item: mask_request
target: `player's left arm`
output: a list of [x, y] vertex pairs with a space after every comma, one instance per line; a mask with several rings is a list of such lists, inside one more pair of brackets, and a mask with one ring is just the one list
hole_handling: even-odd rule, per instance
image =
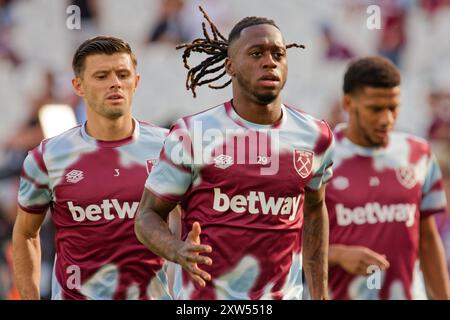
[[435, 156], [429, 150], [429, 159], [425, 179], [422, 188], [422, 197], [420, 207], [420, 229], [419, 248], [420, 262], [427, 290], [431, 299], [450, 299], [450, 292], [448, 274], [446, 266], [445, 255], [443, 245], [435, 223], [434, 214], [445, 214], [446, 210], [446, 199], [442, 181], [442, 174], [439, 165]]
[[325, 203], [325, 183], [317, 190], [307, 189], [305, 192], [304, 213], [303, 232], [303, 266], [312, 299], [328, 299], [328, 254], [329, 232], [328, 212]]
[[433, 215], [421, 219], [420, 226], [420, 262], [423, 273], [426, 286], [431, 299], [450, 299], [450, 287], [448, 274], [446, 264], [444, 249], [440, 236], [437, 230], [435, 220]]

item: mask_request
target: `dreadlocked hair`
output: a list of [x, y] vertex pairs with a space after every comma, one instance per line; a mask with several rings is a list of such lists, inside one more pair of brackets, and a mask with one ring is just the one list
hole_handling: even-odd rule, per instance
[[[198, 9], [202, 12], [203, 16], [208, 24], [212, 34], [210, 35], [207, 29], [205, 22], [202, 22], [202, 27], [204, 38], [199, 38], [194, 40], [190, 43], [179, 44], [175, 49], [184, 49], [183, 56], [182, 55], [184, 66], [188, 71], [186, 79], [186, 89], [191, 90], [194, 98], [196, 97], [196, 88], [208, 83], [208, 87], [214, 89], [221, 89], [226, 87], [233, 81], [230, 79], [222, 85], [213, 85], [211, 83], [220, 79], [226, 74], [225, 65], [225, 60], [228, 55], [229, 44], [239, 38], [241, 31], [246, 28], [254, 25], [267, 24], [271, 25], [279, 29], [273, 20], [266, 18], [253, 16], [244, 18], [234, 26], [229, 35], [228, 40], [221, 34], [204, 9], [200, 5]], [[192, 52], [205, 53], [209, 56], [196, 66], [192, 68], [187, 61]], [[293, 43], [286, 46], [287, 49], [294, 47], [304, 49], [306, 46]], [[214, 74], [209, 78], [204, 78], [209, 74]]]

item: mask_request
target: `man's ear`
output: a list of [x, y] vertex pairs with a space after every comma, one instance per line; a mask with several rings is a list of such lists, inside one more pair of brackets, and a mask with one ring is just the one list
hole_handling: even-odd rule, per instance
[[235, 73], [234, 69], [234, 65], [232, 60], [228, 57], [225, 60], [225, 69], [227, 74], [231, 77], [233, 77]]
[[135, 84], [134, 91], [136, 90], [139, 84], [140, 80], [140, 74], [136, 74], [135, 80]]
[[81, 97], [85, 96], [84, 95], [84, 91], [81, 83], [82, 81], [80, 77], [76, 77], [72, 79], [72, 85], [76, 94]]
[[353, 97], [349, 94], [345, 94], [342, 99], [342, 106], [343, 108], [346, 112], [350, 112], [354, 103], [354, 97]]

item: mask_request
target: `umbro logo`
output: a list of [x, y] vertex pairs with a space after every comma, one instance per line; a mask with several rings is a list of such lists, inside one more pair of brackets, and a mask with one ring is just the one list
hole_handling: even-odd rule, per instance
[[225, 169], [229, 167], [234, 164], [233, 157], [227, 155], [221, 154], [223, 155], [220, 155], [215, 158], [214, 159], [214, 166], [220, 169]]
[[77, 170], [73, 170], [71, 171], [65, 175], [66, 179], [67, 182], [72, 183], [77, 183], [83, 179], [84, 179], [83, 172], [84, 171]]

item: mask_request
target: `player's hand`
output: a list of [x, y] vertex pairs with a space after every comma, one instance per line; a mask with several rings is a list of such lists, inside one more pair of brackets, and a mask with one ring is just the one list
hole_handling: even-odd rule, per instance
[[385, 255], [382, 255], [366, 247], [360, 246], [340, 246], [339, 251], [339, 264], [343, 269], [352, 274], [364, 276], [367, 276], [371, 273], [368, 273], [368, 268], [371, 266], [376, 266], [383, 270], [389, 268], [389, 263], [387, 260]]
[[212, 258], [201, 255], [199, 253], [208, 253], [212, 252], [211, 246], [207, 245], [201, 245], [200, 239], [201, 229], [199, 222], [194, 222], [192, 229], [189, 233], [185, 241], [182, 246], [178, 248], [176, 256], [176, 263], [180, 264], [185, 270], [189, 273], [193, 280], [203, 287], [206, 285], [206, 281], [211, 281], [211, 275], [203, 270], [199, 268], [198, 264], [212, 265]]

